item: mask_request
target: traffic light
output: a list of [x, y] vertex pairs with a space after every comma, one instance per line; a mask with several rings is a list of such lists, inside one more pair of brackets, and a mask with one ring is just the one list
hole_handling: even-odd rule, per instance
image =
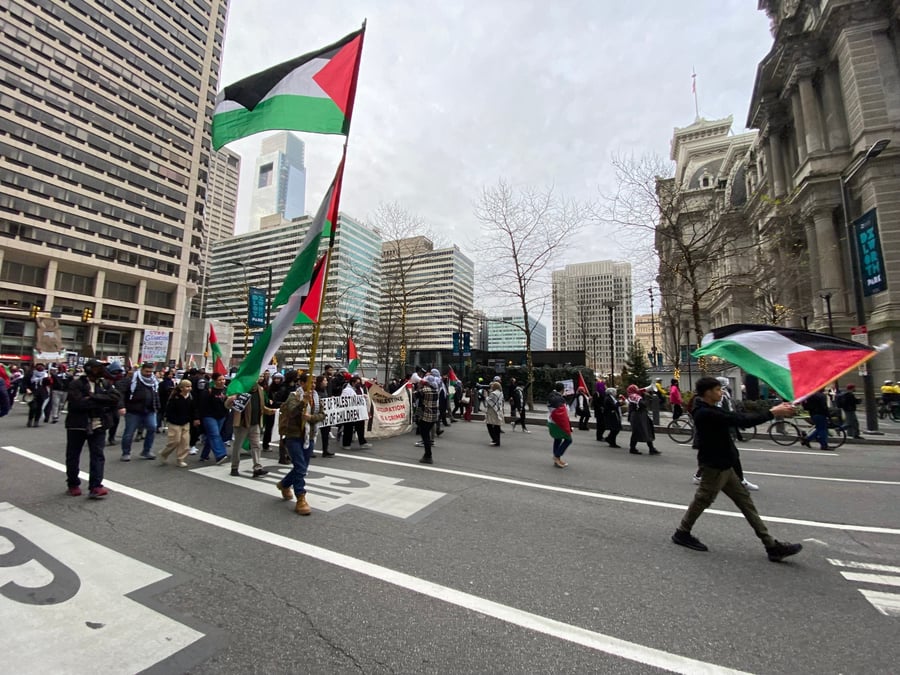
[[91, 308], [85, 307], [83, 310], [81, 320], [86, 323], [90, 321], [93, 313]]
[[38, 313], [41, 311], [41, 307], [36, 305], [32, 305], [30, 311], [30, 318], [35, 319], [38, 317]]

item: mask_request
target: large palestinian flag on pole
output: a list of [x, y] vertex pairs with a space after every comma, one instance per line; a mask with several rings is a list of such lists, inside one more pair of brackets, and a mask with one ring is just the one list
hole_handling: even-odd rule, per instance
[[338, 204], [336, 200], [343, 171], [343, 158], [335, 177], [326, 193], [322, 203], [306, 234], [299, 251], [273, 303], [281, 308], [270, 324], [266, 327], [242, 362], [227, 391], [228, 395], [248, 392], [272, 359], [296, 321], [307, 296], [316, 291], [316, 271], [322, 272], [324, 258], [317, 261], [319, 247], [325, 231], [329, 232], [337, 225]]
[[289, 130], [328, 134], [348, 135], [354, 101], [365, 27], [324, 48], [295, 58], [243, 79], [226, 87], [218, 96], [212, 122], [212, 145], [217, 150], [229, 142], [266, 130]]
[[786, 401], [797, 401], [803, 399], [873, 357], [880, 349], [825, 334], [764, 325], [734, 324], [715, 329], [703, 337], [700, 348], [693, 353], [695, 357], [714, 356], [730, 362], [766, 382]]

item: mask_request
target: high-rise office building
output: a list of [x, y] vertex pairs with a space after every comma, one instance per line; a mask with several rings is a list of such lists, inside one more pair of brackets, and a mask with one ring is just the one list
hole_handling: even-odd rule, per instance
[[591, 367], [605, 375], [612, 368], [616, 377], [620, 373], [633, 341], [633, 331], [631, 266], [628, 262], [598, 261], [568, 265], [562, 270], [553, 270], [552, 275], [553, 334], [554, 348], [558, 350], [583, 350]]
[[[308, 216], [294, 221], [243, 234], [214, 243], [211, 248], [211, 266], [207, 318], [234, 326], [234, 340], [227, 350], [234, 365], [240, 361], [261, 329], [245, 329], [248, 316], [248, 287], [259, 289], [274, 300], [312, 221]], [[364, 373], [369, 366], [374, 371], [378, 323], [379, 273], [381, 242], [379, 234], [341, 212], [331, 259], [316, 359], [319, 364], [345, 359], [346, 341], [351, 335], [359, 351]], [[311, 349], [312, 325], [302, 324], [294, 326], [278, 353], [281, 365], [306, 367]], [[324, 253], [328, 246], [328, 239], [323, 239], [319, 253]], [[272, 308], [271, 317], [276, 314], [278, 308]]]
[[269, 216], [278, 215], [285, 221], [290, 221], [305, 215], [306, 172], [305, 163], [305, 143], [291, 132], [280, 132], [263, 140], [256, 164], [252, 188], [250, 226], [251, 231], [259, 230], [263, 219]]
[[201, 287], [194, 299], [194, 316], [205, 316], [205, 309], [203, 305], [207, 296], [210, 249], [212, 243], [234, 236], [241, 160], [240, 155], [225, 148], [211, 153], [205, 206], [204, 211], [206, 230], [201, 261]]
[[138, 356], [145, 329], [169, 332], [168, 358], [178, 358], [193, 297], [198, 290], [204, 234], [203, 209], [210, 157], [209, 125], [217, 87], [228, 2], [223, 0], [189, 3], [152, 0], [136, 3], [123, 0], [2, 0], [0, 7], [0, 222], [0, 347], [4, 362], [29, 358], [34, 344], [34, 322], [29, 319], [33, 307], [58, 319], [63, 348], [81, 351], [87, 344], [100, 356]]
[[474, 288], [474, 263], [455, 246], [437, 249], [427, 237], [420, 236], [384, 242], [382, 249], [382, 284], [379, 353], [385, 362], [392, 361], [399, 353], [401, 362], [408, 366], [410, 354], [422, 350], [452, 349], [453, 333], [458, 331], [474, 333], [476, 322], [473, 308]]
[[[509, 315], [486, 318], [487, 344], [487, 350], [494, 351], [524, 350], [526, 346], [526, 338], [524, 330], [524, 317], [520, 314], [515, 316]], [[547, 332], [545, 326], [530, 316], [531, 350], [545, 350], [547, 346]]]

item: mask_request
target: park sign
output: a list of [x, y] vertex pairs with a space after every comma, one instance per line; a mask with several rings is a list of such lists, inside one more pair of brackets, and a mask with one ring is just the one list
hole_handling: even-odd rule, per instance
[[265, 327], [267, 318], [266, 313], [267, 305], [266, 290], [250, 286], [248, 296], [248, 328], [260, 328]]
[[887, 283], [886, 274], [878, 229], [876, 210], [873, 208], [854, 221], [854, 234], [856, 238], [858, 261], [863, 292], [866, 297], [887, 290]]

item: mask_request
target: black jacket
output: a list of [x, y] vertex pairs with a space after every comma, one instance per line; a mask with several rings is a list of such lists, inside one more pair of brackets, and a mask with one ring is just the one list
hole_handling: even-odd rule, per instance
[[92, 428], [91, 419], [99, 419], [102, 429], [111, 428], [121, 400], [120, 394], [109, 382], [102, 378], [97, 381], [94, 392], [91, 392], [91, 384], [87, 376], [82, 376], [71, 380], [68, 392], [68, 412], [65, 422], [66, 429], [74, 429], [91, 432]]
[[197, 414], [199, 418], [209, 417], [216, 419], [223, 419], [227, 416], [228, 412], [225, 406], [226, 394], [226, 389], [207, 388], [196, 398]]
[[721, 469], [734, 468], [738, 458], [738, 453], [730, 431], [733, 427], [746, 428], [774, 419], [772, 412], [756, 413], [741, 413], [726, 411], [719, 407], [710, 405], [698, 397], [694, 397], [692, 415], [694, 420], [695, 432], [694, 447], [698, 452], [698, 465]]
[[191, 423], [198, 418], [195, 402], [192, 395], [185, 397], [176, 392], [169, 397], [166, 405], [165, 414], [166, 421], [174, 425], [183, 425]]
[[828, 400], [824, 393], [820, 392], [816, 392], [808, 397], [803, 403], [803, 407], [812, 415], [828, 416]]

